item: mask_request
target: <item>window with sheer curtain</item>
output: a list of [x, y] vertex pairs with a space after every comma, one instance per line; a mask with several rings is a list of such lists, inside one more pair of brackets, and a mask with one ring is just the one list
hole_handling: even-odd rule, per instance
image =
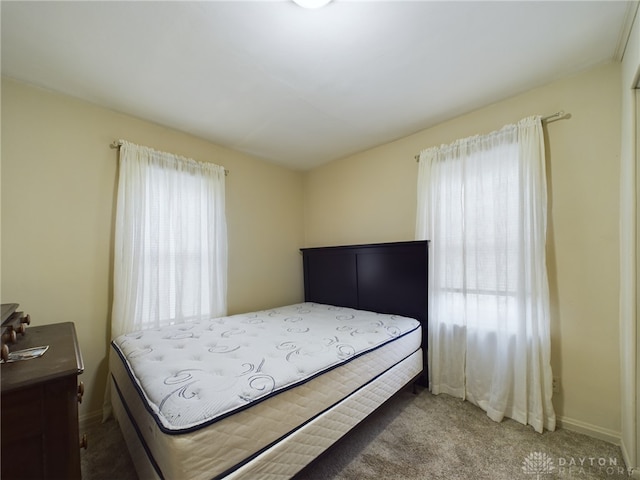
[[211, 163], [205, 163], [121, 141], [116, 221], [114, 263], [114, 297], [112, 323], [112, 337], [133, 331], [217, 316], [226, 314], [227, 245], [225, 211], [225, 168]]
[[547, 200], [543, 133], [540, 117], [530, 117], [491, 134], [471, 137], [420, 152], [416, 238], [430, 240], [428, 349], [430, 388], [433, 393], [446, 393], [470, 400], [485, 410], [497, 422], [506, 416], [531, 425], [538, 431], [555, 429], [555, 416], [551, 402], [550, 331], [548, 288], [545, 253]]

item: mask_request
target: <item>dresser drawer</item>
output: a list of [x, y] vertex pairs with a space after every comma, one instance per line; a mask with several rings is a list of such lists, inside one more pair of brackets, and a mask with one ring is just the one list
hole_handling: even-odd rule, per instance
[[7, 442], [18, 442], [27, 437], [31, 437], [42, 434], [42, 424], [43, 396], [41, 391], [41, 387], [22, 389], [2, 396], [1, 412], [2, 438], [2, 443], [3, 447]]

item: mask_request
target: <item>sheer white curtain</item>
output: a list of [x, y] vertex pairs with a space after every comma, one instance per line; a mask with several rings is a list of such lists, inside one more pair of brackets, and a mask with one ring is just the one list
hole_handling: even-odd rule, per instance
[[416, 233], [418, 239], [430, 239], [428, 348], [430, 388], [434, 394], [446, 393], [469, 400], [484, 409], [492, 420], [499, 421], [505, 416], [533, 426], [536, 431], [555, 430], [555, 415], [552, 404], [552, 374], [550, 364], [550, 319], [545, 247], [547, 218], [547, 203], [544, 140], [540, 116], [528, 118], [488, 135], [472, 137], [420, 152]]
[[225, 214], [225, 173], [223, 167], [210, 163], [200, 162], [121, 141], [115, 236], [114, 269], [114, 294], [112, 318], [112, 338], [132, 331], [226, 314], [227, 238]]

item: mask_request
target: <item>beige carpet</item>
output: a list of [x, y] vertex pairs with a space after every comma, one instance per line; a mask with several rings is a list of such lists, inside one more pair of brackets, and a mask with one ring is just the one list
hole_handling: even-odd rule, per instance
[[[368, 479], [447, 479], [500, 480], [603, 479], [616, 480], [628, 477], [619, 448], [612, 444], [562, 429], [538, 435], [531, 429], [509, 419], [497, 424], [489, 419], [483, 411], [469, 403], [444, 395], [434, 396], [422, 388], [416, 396], [408, 388], [385, 404], [333, 447], [296, 476], [296, 480], [331, 479], [357, 480]], [[83, 480], [133, 480], [137, 478], [117, 424], [113, 420], [88, 430], [90, 447], [82, 456]]]

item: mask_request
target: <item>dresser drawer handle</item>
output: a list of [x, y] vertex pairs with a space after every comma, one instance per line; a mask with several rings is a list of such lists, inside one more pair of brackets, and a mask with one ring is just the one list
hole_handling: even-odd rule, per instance
[[77, 393], [77, 399], [78, 403], [82, 403], [82, 399], [84, 394], [84, 386], [83, 382], [80, 382], [78, 386]]
[[5, 343], [15, 343], [17, 339], [16, 332], [12, 327], [9, 331], [5, 332], [2, 336], [2, 342]]
[[27, 315], [23, 317], [20, 319], [21, 323], [28, 325], [30, 325], [31, 321], [30, 314], [27, 314]]
[[86, 450], [88, 447], [88, 442], [87, 435], [85, 434], [83, 434], [80, 440], [79, 444], [79, 448], [84, 449]]

